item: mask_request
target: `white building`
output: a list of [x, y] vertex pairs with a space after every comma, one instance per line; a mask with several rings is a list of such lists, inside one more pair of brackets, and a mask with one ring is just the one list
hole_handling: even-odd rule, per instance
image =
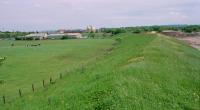
[[67, 33], [61, 34], [57, 33], [59, 34], [50, 34], [48, 35], [48, 39], [61, 39], [65, 36], [69, 38], [80, 39], [78, 38], [83, 38], [81, 33]]
[[58, 31], [60, 34], [64, 34], [65, 33], [65, 29], [61, 29]]
[[73, 38], [83, 38], [81, 33], [66, 33], [67, 36]]
[[35, 33], [27, 35], [26, 34], [25, 38], [33, 38], [34, 40], [39, 39], [37, 40], [47, 39], [48, 36], [47, 33]]
[[66, 36], [66, 34], [61, 34], [57, 33], [59, 34], [50, 34], [48, 35], [48, 39], [60, 39], [64, 36]]

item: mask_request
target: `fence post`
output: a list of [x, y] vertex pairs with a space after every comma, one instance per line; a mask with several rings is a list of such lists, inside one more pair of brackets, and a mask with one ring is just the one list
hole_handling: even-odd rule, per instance
[[19, 96], [22, 97], [22, 93], [20, 88], [19, 91]]
[[34, 92], [35, 91], [34, 84], [32, 84], [32, 91]]
[[48, 105], [52, 104], [51, 103], [51, 97], [48, 97]]
[[81, 65], [81, 73], [84, 73], [85, 70], [84, 65]]
[[50, 77], [50, 84], [52, 84], [52, 77]]
[[62, 73], [60, 73], [60, 79], [62, 79]]
[[5, 95], [3, 95], [3, 102], [5, 105], [6, 102]]
[[45, 81], [43, 79], [43, 86], [45, 89]]

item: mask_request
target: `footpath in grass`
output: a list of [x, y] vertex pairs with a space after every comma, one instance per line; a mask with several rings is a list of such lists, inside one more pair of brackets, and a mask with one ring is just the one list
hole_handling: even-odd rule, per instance
[[18, 99], [11, 103], [2, 105], [3, 109], [27, 109], [31, 110], [44, 109], [49, 110], [60, 109], [73, 109], [84, 110], [92, 109], [103, 110], [112, 109], [116, 110], [127, 109], [135, 109], [139, 110], [144, 109], [153, 110], [157, 109], [168, 110], [174, 110], [191, 109], [198, 110], [200, 101], [199, 97], [200, 95], [199, 87], [200, 83], [200, 52], [192, 48], [184, 43], [171, 38], [149, 34], [122, 34], [117, 36], [122, 39], [121, 44], [117, 45], [115, 49], [108, 53], [103, 57], [86, 66], [84, 69], [74, 71], [66, 76], [61, 80], [59, 80], [53, 85], [34, 94], [30, 94]]

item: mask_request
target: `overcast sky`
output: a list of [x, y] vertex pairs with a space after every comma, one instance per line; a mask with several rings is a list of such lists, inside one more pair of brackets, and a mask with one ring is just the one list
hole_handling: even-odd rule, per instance
[[98, 28], [101, 27], [116, 27], [129, 26], [152, 25], [180, 24], [200, 24], [200, 0], [0, 0], [0, 30], [18, 30], [22, 31], [37, 30], [61, 29], [63, 28], [67, 29], [84, 28], [88, 25], [92, 25]]

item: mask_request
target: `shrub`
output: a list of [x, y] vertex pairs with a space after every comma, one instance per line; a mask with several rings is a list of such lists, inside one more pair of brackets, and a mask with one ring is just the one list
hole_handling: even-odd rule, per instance
[[138, 29], [137, 29], [132, 32], [138, 34], [142, 32]]
[[61, 40], [62, 38], [62, 40], [69, 39], [69, 36], [65, 35], [66, 36], [62, 36]]

